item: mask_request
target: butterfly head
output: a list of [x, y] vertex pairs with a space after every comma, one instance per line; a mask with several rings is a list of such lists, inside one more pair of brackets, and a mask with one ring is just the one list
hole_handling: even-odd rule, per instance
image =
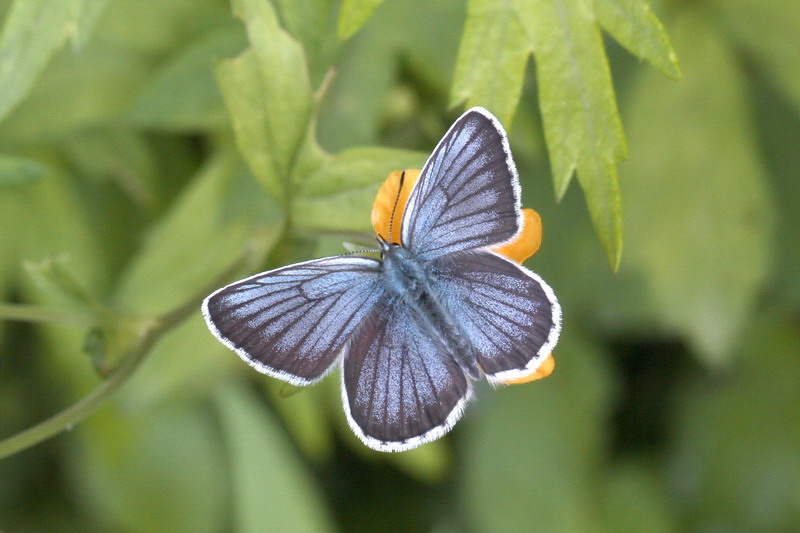
[[376, 237], [380, 245], [380, 250], [382, 256], [395, 250], [396, 250], [402, 247], [399, 243], [392, 243], [385, 239], [382, 235], [378, 234]]

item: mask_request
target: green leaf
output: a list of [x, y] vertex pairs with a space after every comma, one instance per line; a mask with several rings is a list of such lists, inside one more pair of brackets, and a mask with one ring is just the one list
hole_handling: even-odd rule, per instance
[[643, 462], [628, 460], [624, 462], [615, 461], [601, 490], [609, 526], [608, 530], [617, 533], [637, 533], [645, 531], [652, 533], [666, 533], [679, 531], [673, 512], [669, 505], [669, 495], [659, 471]]
[[44, 178], [49, 172], [48, 168], [43, 164], [31, 158], [9, 155], [0, 155], [0, 189], [7, 187], [14, 187], [23, 186]]
[[800, 439], [800, 381], [798, 375], [797, 355], [800, 351], [800, 338], [796, 318], [771, 310], [763, 311], [745, 328], [742, 345], [737, 351], [739, 356], [732, 372], [712, 377], [695, 376], [689, 388], [681, 394], [671, 440], [675, 443], [670, 461], [675, 498], [684, 510], [687, 529], [694, 531], [792, 531], [800, 529], [800, 458], [796, 453]]
[[343, 0], [340, 10], [337, 33], [339, 39], [343, 41], [349, 38], [359, 31], [370, 18], [376, 9], [382, 4], [384, 0]]
[[539, 100], [554, 179], [557, 199], [563, 198], [575, 170], [585, 193], [592, 219], [612, 267], [616, 269], [621, 257], [622, 233], [619, 185], [615, 165], [626, 157], [626, 146], [601, 35], [585, 2], [565, 2], [558, 0], [538, 0], [531, 2], [516, 0], [521, 20], [533, 42], [539, 89]]
[[293, 164], [298, 150], [308, 130], [313, 106], [313, 101], [306, 61], [301, 45], [279, 26], [275, 12], [268, 0], [234, 0], [234, 13], [244, 20], [251, 46], [237, 58], [221, 62], [215, 70], [233, 126], [239, 148], [255, 176], [273, 196], [283, 202], [288, 199]]
[[407, 474], [419, 480], [432, 484], [444, 482], [451, 471], [453, 464], [453, 458], [448, 439], [440, 439], [402, 453], [395, 453], [384, 456], [386, 460]]
[[107, 180], [114, 182], [128, 197], [135, 205], [144, 211], [154, 211], [161, 199], [159, 195], [160, 180], [154, 151], [148, 139], [141, 133], [128, 128], [110, 128], [106, 127], [83, 131], [70, 136], [65, 141], [65, 148], [71, 163], [82, 177], [101, 182]]
[[16, 0], [6, 17], [0, 37], [0, 117], [1, 121], [27, 94], [56, 51], [62, 47], [68, 38], [72, 38], [77, 48], [85, 43], [92, 28], [97, 21], [108, 0]]
[[800, 160], [797, 156], [797, 148], [800, 144], [800, 114], [795, 112], [792, 102], [780, 97], [775, 87], [762, 77], [748, 80], [755, 96], [756, 126], [760, 150], [765, 156], [771, 183], [772, 195], [776, 203], [778, 223], [775, 240], [779, 245], [775, 246], [775, 271], [770, 280], [769, 300], [783, 305], [800, 309], [800, 278], [797, 274], [797, 265], [800, 265], [800, 246], [794, 246], [796, 230], [800, 225], [800, 212], [797, 208], [800, 202]]
[[555, 353], [556, 367], [553, 375], [541, 381], [495, 390], [481, 395], [481, 404], [471, 407], [461, 424], [462, 478], [460, 494], [462, 507], [470, 511], [470, 525], [478, 532], [501, 531], [596, 531], [602, 509], [598, 504], [602, 493], [602, 478], [598, 474], [598, 467], [605, 458], [605, 433], [609, 417], [610, 376], [602, 354], [580, 339], [574, 332], [563, 340]]
[[331, 522], [321, 496], [309, 473], [304, 467], [280, 425], [257, 400], [253, 395], [240, 385], [229, 384], [226, 388], [221, 388], [216, 396], [223, 431], [229, 452], [233, 485], [234, 509], [234, 523], [237, 531], [244, 533], [269, 531], [320, 532], [332, 530]]
[[216, 59], [232, 55], [241, 49], [245, 42], [244, 35], [240, 28], [227, 26], [209, 31], [175, 52], [156, 72], [150, 81], [142, 89], [131, 111], [130, 117], [137, 124], [147, 127], [155, 127], [173, 130], [192, 130], [214, 128], [225, 124], [227, 118], [221, 96], [213, 72], [213, 64]]
[[536, 60], [539, 98], [557, 198], [562, 199], [575, 172], [583, 189], [594, 225], [613, 270], [619, 267], [622, 249], [622, 209], [616, 165], [626, 157], [626, 146], [602, 39], [595, 21], [595, 16], [620, 42], [634, 53], [652, 62], [670, 75], [678, 75], [676, 59], [663, 28], [642, 0], [613, 0], [593, 6], [589, 1], [566, 2], [559, 0], [470, 0], [451, 93], [451, 105], [466, 101], [471, 105], [486, 105], [508, 126], [516, 110], [521, 92], [529, 52], [533, 50]]
[[679, 78], [681, 74], [677, 56], [672, 47], [665, 29], [653, 12], [646, 0], [594, 0], [593, 7], [599, 24], [615, 38], [625, 48], [638, 57], [649, 62], [668, 76], [675, 79]]
[[[629, 108], [634, 156], [625, 168], [628, 212], [626, 222], [631, 266], [643, 274], [663, 323], [685, 335], [708, 364], [721, 364], [728, 359], [752, 310], [771, 263], [774, 216], [758, 152], [750, 135], [752, 125], [748, 118], [744, 80], [735, 58], [720, 37], [698, 16], [687, 15], [681, 20], [674, 35], [688, 76], [681, 84], [666, 86], [659, 77], [645, 74], [634, 90]], [[664, 124], [679, 124], [680, 128], [667, 128]]]
[[136, 91], [151, 68], [152, 59], [111, 44], [105, 46], [92, 43], [79, 54], [58, 54], [22, 103], [11, 112], [0, 125], [0, 146], [13, 147], [26, 144], [40, 144], [47, 141], [68, 139], [79, 130], [105, 126], [127, 112], [136, 95]]
[[149, 362], [135, 375], [130, 402], [138, 406], [164, 402], [177, 397], [203, 397], [221, 376], [239, 368], [239, 359], [211, 336], [199, 313], [201, 292], [204, 287], [210, 292], [214, 287], [208, 285], [216, 280], [220, 285], [229, 280], [219, 280], [219, 276], [239, 260], [247, 259], [238, 275], [249, 275], [263, 264], [264, 259], [279, 237], [283, 228], [283, 213], [256, 183], [230, 147], [214, 155], [185, 188], [166, 214], [152, 226], [136, 256], [129, 262], [118, 283], [114, 297], [117, 307], [139, 314], [160, 314], [191, 301], [197, 301], [197, 312], [190, 320], [168, 333], [153, 349]]
[[526, 67], [532, 46], [520, 20], [519, 14], [513, 6], [513, 0], [469, 0], [467, 18], [459, 49], [449, 105], [454, 106], [466, 101], [468, 106], [481, 105], [494, 112], [509, 130], [521, 95]]
[[276, 379], [267, 378], [264, 383], [264, 389], [271, 399], [274, 406], [300, 450], [308, 457], [318, 462], [329, 459], [334, 449], [330, 421], [328, 417], [326, 406], [329, 396], [325, 386], [303, 387], [295, 387], [291, 389], [291, 394], [287, 396], [286, 388], [291, 386], [284, 382]]
[[797, 30], [800, 26], [800, 3], [793, 0], [775, 0], [768, 2], [753, 2], [746, 0], [715, 0], [712, 4], [714, 8], [715, 20], [719, 20], [762, 69], [767, 75], [795, 106], [795, 111], [800, 110], [800, 56], [797, 52], [796, 40]]
[[165, 532], [209, 533], [223, 530], [227, 500], [226, 468], [224, 450], [206, 406], [198, 405], [175, 404], [158, 409], [133, 412], [120, 401], [113, 401], [83, 424], [72, 437], [65, 457], [75, 495], [85, 510], [106, 529], [120, 529], [134, 533]]
[[49, 293], [62, 301], [69, 306], [87, 308], [91, 307], [95, 302], [82, 285], [68, 269], [68, 261], [64, 254], [59, 254], [44, 258], [38, 261], [25, 261], [23, 266], [40, 291]]
[[358, 38], [353, 40], [345, 47], [337, 61], [339, 70], [326, 97], [322, 103], [320, 111], [319, 132], [320, 140], [325, 148], [332, 151], [337, 151], [360, 145], [377, 144], [379, 140], [379, 133], [381, 118], [385, 111], [387, 96], [390, 93], [397, 69], [397, 65], [389, 59], [394, 55], [395, 48], [382, 37], [381, 28], [370, 24]]
[[257, 264], [271, 248], [282, 231], [283, 213], [258, 187], [231, 150], [223, 148], [206, 164], [170, 210], [151, 231], [138, 255], [133, 258], [120, 279], [115, 297], [118, 304], [128, 310], [146, 314], [163, 313], [197, 296], [197, 291], [210, 283], [248, 250], [250, 266]]
[[309, 65], [312, 81], [315, 85], [320, 81], [334, 60], [338, 55], [339, 50], [337, 45], [335, 11], [336, 2], [332, 0], [307, 0], [299, 2], [295, 0], [273, 0], [279, 13], [283, 25], [303, 46]]
[[330, 162], [308, 177], [300, 196], [295, 200], [294, 209], [296, 214], [293, 223], [305, 229], [321, 229], [331, 231], [364, 231], [370, 229], [370, 216], [371, 208], [380, 185], [390, 172], [407, 168], [421, 168], [426, 156], [411, 151], [373, 147], [375, 148], [353, 148], [336, 155]]

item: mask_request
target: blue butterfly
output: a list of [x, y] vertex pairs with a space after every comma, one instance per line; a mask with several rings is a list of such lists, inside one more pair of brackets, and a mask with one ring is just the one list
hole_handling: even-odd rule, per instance
[[258, 371], [299, 386], [316, 383], [341, 363], [343, 405], [350, 427], [368, 447], [389, 452], [408, 450], [443, 436], [455, 425], [472, 396], [472, 382], [485, 376], [493, 385], [533, 374], [552, 351], [560, 334], [561, 309], [553, 291], [538, 275], [489, 249], [515, 239], [522, 227], [519, 180], [505, 131], [497, 119], [484, 108], [474, 107], [457, 119], [430, 155], [412, 189], [402, 218], [399, 244], [379, 238], [381, 259], [347, 255], [312, 260], [260, 273], [217, 290], [203, 301], [202, 311], [209, 328], [218, 339]]

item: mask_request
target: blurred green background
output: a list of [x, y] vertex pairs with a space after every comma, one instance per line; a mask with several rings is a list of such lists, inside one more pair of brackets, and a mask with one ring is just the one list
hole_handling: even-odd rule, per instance
[[[1, 532], [526, 531], [800, 531], [800, 158], [800, 4], [795, 0], [673, 0], [655, 3], [658, 20], [641, 0], [554, 1], [332, 0], [111, 0], [0, 0], [0, 384], [0, 456], [0, 514]], [[371, 200], [388, 171], [419, 165], [466, 103], [488, 106], [508, 127], [527, 205], [543, 215], [544, 246], [527, 264], [551, 283], [563, 304], [565, 321], [554, 375], [542, 381], [493, 391], [484, 383], [464, 418], [447, 437], [405, 454], [383, 454], [366, 449], [346, 427], [336, 377], [297, 393], [251, 370], [207, 332], [198, 303], [213, 287], [267, 268], [343, 251], [342, 242], [368, 241]], [[81, 401], [90, 415], [44, 426], [65, 432], [31, 447], [16, 434]]]

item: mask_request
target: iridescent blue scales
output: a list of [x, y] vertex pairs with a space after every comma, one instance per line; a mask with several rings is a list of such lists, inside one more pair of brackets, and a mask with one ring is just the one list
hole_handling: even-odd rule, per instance
[[475, 107], [459, 117], [429, 157], [409, 197], [401, 225], [402, 243], [381, 242], [381, 260], [355, 256], [340, 256], [313, 260], [261, 273], [218, 290], [204, 300], [203, 315], [215, 336], [259, 371], [296, 385], [313, 384], [341, 363], [343, 405], [351, 428], [366, 445], [379, 451], [403, 451], [445, 435], [459, 419], [472, 395], [472, 382], [485, 376], [493, 384], [533, 374], [556, 345], [561, 327], [561, 310], [552, 289], [536, 274], [488, 249], [513, 239], [522, 229], [518, 178], [503, 127], [488, 111]]

